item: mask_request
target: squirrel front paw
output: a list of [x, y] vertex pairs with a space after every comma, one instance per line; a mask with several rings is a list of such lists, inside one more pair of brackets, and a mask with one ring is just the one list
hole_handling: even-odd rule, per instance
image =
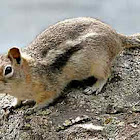
[[37, 104], [32, 108], [27, 109], [24, 113], [24, 115], [30, 115], [36, 113], [36, 112], [44, 110], [46, 108], [46, 104]]
[[35, 105], [34, 107], [30, 108], [27, 109], [24, 113], [24, 115], [30, 115], [35, 113], [40, 109], [39, 106]]

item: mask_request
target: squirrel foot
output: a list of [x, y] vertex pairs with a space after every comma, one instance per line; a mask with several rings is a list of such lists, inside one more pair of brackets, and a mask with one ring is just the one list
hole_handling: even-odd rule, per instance
[[[15, 112], [14, 111], [14, 110], [22, 106], [31, 105], [35, 105], [35, 101], [31, 100], [26, 100], [22, 101], [16, 98], [15, 99], [13, 103], [11, 103], [13, 104], [2, 108], [4, 111], [3, 116], [2, 114], [2, 118], [6, 120], [7, 118], [8, 120], [9, 115]], [[31, 115], [33, 112], [32, 110], [32, 112]]]
[[20, 105], [25, 106], [27, 105], [34, 106], [36, 102], [33, 100], [26, 100], [22, 101], [22, 104]]
[[89, 95], [93, 94], [94, 92], [96, 95], [101, 91], [95, 87], [88, 87], [84, 90], [84, 94]]
[[37, 104], [32, 108], [27, 109], [24, 113], [25, 116], [28, 115], [34, 114], [35, 113], [46, 108], [48, 105], [49, 104], [44, 103], [42, 104]]
[[39, 105], [37, 103], [34, 107], [27, 109], [24, 113], [24, 115], [30, 115], [35, 113], [40, 110], [44, 109], [46, 106], [45, 104], [41, 105], [43, 104]]
[[35, 105], [35, 101], [33, 100], [23, 100], [23, 101], [16, 98], [15, 98], [14, 102], [10, 105], [3, 108], [4, 111], [8, 110], [11, 111], [18, 108], [22, 106], [31, 105]]
[[84, 90], [84, 94], [89, 95], [93, 94], [94, 92], [96, 95], [99, 94], [106, 83], [107, 81], [107, 79], [102, 79], [104, 80], [98, 80], [92, 87], [88, 87]]

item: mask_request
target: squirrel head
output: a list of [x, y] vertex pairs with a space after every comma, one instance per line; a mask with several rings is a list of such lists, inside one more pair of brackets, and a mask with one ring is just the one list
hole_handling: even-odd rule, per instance
[[14, 47], [10, 49], [9, 50], [7, 55], [0, 55], [0, 92], [6, 92], [10, 90], [14, 87], [13, 84], [17, 84], [17, 86], [20, 86], [20, 83], [24, 83], [22, 82], [25, 81], [26, 77], [26, 69], [28, 69], [27, 67], [27, 63], [26, 59], [24, 59], [21, 55], [21, 53], [19, 49], [20, 48]]

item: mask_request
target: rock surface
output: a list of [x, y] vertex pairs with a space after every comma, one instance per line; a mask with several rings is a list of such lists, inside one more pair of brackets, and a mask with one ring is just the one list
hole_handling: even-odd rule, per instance
[[[55, 103], [51, 105], [47, 109], [38, 112], [29, 116], [24, 115], [25, 110], [30, 106], [25, 106], [16, 110], [5, 119], [1, 118], [0, 123], [0, 140], [139, 140], [140, 138], [140, 48], [126, 50], [118, 56], [113, 65], [112, 71], [112, 75], [108, 82], [100, 94], [96, 95], [85, 95], [82, 88], [70, 88], [65, 91], [62, 97], [59, 98]], [[0, 108], [8, 105], [12, 102], [13, 98], [5, 94], [0, 94]], [[0, 109], [0, 115], [2, 116], [3, 111]]]

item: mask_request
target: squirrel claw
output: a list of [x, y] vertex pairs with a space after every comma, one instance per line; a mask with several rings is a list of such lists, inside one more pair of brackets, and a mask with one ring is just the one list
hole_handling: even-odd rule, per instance
[[89, 87], [84, 90], [84, 94], [89, 95], [93, 95], [91, 94], [96, 93], [97, 89], [93, 89], [92, 87]]

